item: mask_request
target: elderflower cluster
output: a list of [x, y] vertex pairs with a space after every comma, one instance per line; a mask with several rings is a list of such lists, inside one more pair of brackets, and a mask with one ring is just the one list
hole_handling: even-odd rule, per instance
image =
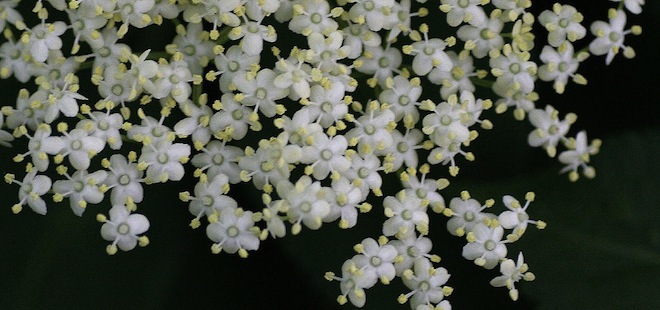
[[[494, 287], [507, 287], [512, 300], [518, 299], [517, 281], [534, 279], [520, 253], [515, 262], [508, 257], [507, 245], [521, 238], [529, 225], [544, 228], [544, 221], [530, 219], [527, 210], [536, 195], [527, 192], [524, 204], [507, 194], [501, 198], [506, 209], [498, 214], [488, 212], [496, 200], [480, 203], [466, 191], [447, 201], [440, 193], [459, 172], [459, 166], [477, 157], [468, 149], [482, 131], [495, 126], [485, 117], [512, 109], [514, 118], [532, 124], [527, 143], [560, 160], [571, 181], [596, 175], [589, 158], [599, 152], [600, 140], [588, 141], [585, 131], [569, 136], [576, 114], [562, 115], [534, 91], [548, 82], [559, 95], [572, 83], [583, 85], [588, 81], [577, 70], [589, 55], [604, 56], [608, 65], [619, 52], [631, 59], [636, 52], [624, 43], [627, 34], [641, 35], [641, 26], [627, 27], [627, 14], [640, 14], [644, 0], [620, 0], [607, 14], [608, 21], [597, 21], [585, 28], [582, 14], [569, 4], [508, 0], [337, 0], [93, 0], [40, 0], [36, 1], [0, 0], [0, 77], [25, 83], [13, 103], [2, 107], [0, 117], [0, 146], [21, 146], [13, 150], [17, 174], [7, 173], [4, 181], [18, 186], [18, 200], [10, 209], [18, 214], [25, 206], [42, 215], [55, 203], [66, 202], [77, 217], [89, 209], [97, 213], [109, 255], [148, 245], [149, 219], [135, 211], [149, 207], [143, 192], [150, 184], [181, 181], [187, 173], [195, 177], [196, 186], [178, 194], [193, 216], [190, 225], [194, 230], [204, 225], [214, 253], [224, 252], [246, 257], [268, 238], [280, 238], [334, 223], [345, 230], [357, 225], [359, 214], [372, 211], [385, 214], [381, 236], [368, 237], [354, 247], [357, 254], [342, 264], [340, 277], [329, 271], [325, 278], [341, 282], [338, 302], [364, 306], [368, 288], [400, 278], [408, 290], [399, 296], [399, 303], [409, 303], [412, 309], [450, 309], [450, 274], [431, 251], [429, 209], [446, 216], [449, 234], [467, 238], [462, 256], [489, 270], [499, 265], [502, 274], [491, 281]], [[163, 49], [133, 50], [126, 35], [141, 36], [156, 27], [173, 29], [176, 33]], [[240, 206], [229, 191], [238, 183], [251, 183], [262, 198], [263, 206]], [[400, 176], [401, 190], [393, 194], [382, 190], [387, 174]], [[545, 7], [538, 17], [530, 12], [532, 5]], [[537, 32], [547, 32], [547, 41], [537, 39]], [[108, 211], [99, 209], [104, 200], [111, 205]], [[448, 30], [455, 35], [437, 37]]]

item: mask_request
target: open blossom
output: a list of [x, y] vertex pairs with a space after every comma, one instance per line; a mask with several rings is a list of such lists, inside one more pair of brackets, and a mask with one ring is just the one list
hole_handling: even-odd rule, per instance
[[[586, 131], [568, 136], [577, 116], [569, 113], [564, 117], [541, 96], [549, 85], [562, 95], [569, 79], [584, 86], [586, 79], [577, 70], [588, 55], [604, 55], [608, 65], [619, 51], [631, 59], [636, 52], [623, 41], [628, 34], [641, 35], [641, 26], [627, 26], [627, 14], [640, 14], [646, 0], [616, 0], [605, 21], [592, 22], [587, 32], [582, 14], [570, 4], [555, 4], [535, 17], [529, 0], [415, 0], [199, 0], [187, 1], [137, 0], [35, 1], [31, 14], [16, 1], [0, 1], [0, 26], [5, 40], [0, 45], [0, 77], [31, 85], [6, 98], [0, 111], [0, 146], [7, 146], [17, 167], [3, 167], [24, 172], [21, 182], [10, 172], [3, 179], [17, 186], [18, 200], [10, 209], [17, 214], [26, 206], [44, 215], [53, 203], [67, 203], [77, 217], [90, 208], [107, 208], [97, 216], [108, 255], [148, 245], [149, 219], [134, 211], [144, 207], [153, 212], [146, 192], [155, 183], [180, 182], [179, 198], [191, 215], [190, 228], [202, 227], [215, 255], [224, 252], [245, 258], [270, 237], [280, 238], [322, 228], [326, 222], [345, 230], [356, 226], [361, 213], [373, 211], [385, 215], [377, 228], [382, 236], [360, 237], [354, 256], [344, 261], [339, 276], [329, 271], [325, 279], [339, 281], [338, 303], [364, 307], [368, 288], [400, 279], [406, 287], [397, 300], [415, 310], [450, 309], [450, 272], [440, 265], [429, 234], [439, 222], [429, 215], [431, 211], [446, 217], [448, 234], [465, 238], [461, 255], [487, 270], [499, 266], [500, 274], [489, 284], [508, 288], [511, 299], [518, 299], [517, 282], [534, 280], [520, 252], [516, 261], [507, 258], [508, 245], [519, 240], [530, 224], [543, 229], [545, 222], [534, 219], [530, 206], [535, 194], [527, 193], [523, 204], [510, 195], [502, 195], [499, 213], [490, 213], [497, 200], [488, 199], [481, 203], [466, 191], [446, 201], [443, 191], [465, 163], [476, 159], [471, 144], [495, 125], [487, 118], [493, 105], [497, 114], [512, 107], [514, 118], [532, 125], [526, 143], [558, 159], [570, 181], [577, 181], [580, 172], [588, 178], [596, 176], [590, 160], [599, 151], [600, 139], [588, 141]], [[177, 35], [161, 36], [153, 43], [143, 27]], [[388, 173], [399, 177], [400, 183], [388, 182]], [[135, 38], [146, 39], [137, 46], [127, 45]], [[591, 44], [577, 42], [591, 35]], [[538, 37], [548, 41], [535, 48]], [[237, 192], [251, 199], [234, 198]]]

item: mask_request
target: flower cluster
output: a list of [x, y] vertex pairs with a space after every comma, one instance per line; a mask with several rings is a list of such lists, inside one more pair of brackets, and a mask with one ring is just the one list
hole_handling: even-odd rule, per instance
[[[449, 309], [449, 273], [431, 252], [429, 209], [448, 217], [448, 233], [468, 239], [462, 256], [489, 270], [499, 265], [502, 275], [492, 280], [493, 287], [507, 286], [514, 301], [518, 296], [515, 282], [534, 279], [520, 253], [517, 262], [507, 258], [507, 244], [517, 241], [531, 224], [543, 229], [545, 222], [530, 220], [527, 209], [535, 194], [527, 193], [525, 205], [507, 194], [501, 199], [507, 209], [498, 215], [485, 211], [495, 204], [491, 198], [482, 205], [465, 191], [447, 204], [440, 191], [450, 185], [447, 178], [431, 179], [431, 169], [450, 178], [459, 175], [459, 164], [476, 159], [468, 146], [494, 124], [485, 117], [512, 108], [516, 120], [528, 120], [533, 127], [527, 144], [541, 148], [564, 164], [570, 180], [596, 176], [589, 157], [599, 152], [600, 140], [588, 141], [584, 131], [568, 136], [577, 116], [569, 113], [562, 117], [550, 104], [538, 108], [536, 88], [547, 82], [561, 95], [570, 81], [583, 85], [588, 82], [578, 71], [581, 62], [590, 55], [604, 55], [608, 65], [620, 51], [630, 59], [635, 51], [623, 42], [628, 34], [640, 35], [641, 26], [626, 27], [626, 13], [640, 14], [644, 0], [622, 1], [608, 12], [608, 21], [596, 21], [589, 27], [594, 39], [582, 49], [578, 43], [588, 35], [582, 16], [573, 6], [555, 3], [536, 17], [529, 11], [533, 1], [441, 0], [440, 4], [417, 0], [285, 0], [130, 0], [38, 0], [32, 8], [17, 0], [0, 0], [0, 28], [5, 36], [0, 45], [0, 78], [35, 83], [18, 92], [15, 104], [2, 107], [0, 118], [0, 144], [7, 147], [17, 138], [27, 145], [13, 157], [25, 166], [22, 182], [9, 172], [4, 181], [18, 185], [18, 202], [10, 208], [16, 214], [26, 207], [45, 215], [51, 203], [67, 201], [75, 215], [81, 216], [90, 206], [110, 201], [109, 218], [99, 213], [102, 237], [109, 242], [107, 254], [147, 245], [148, 218], [135, 212], [143, 202], [145, 186], [182, 180], [187, 172], [195, 177], [195, 187], [178, 195], [190, 208], [192, 229], [205, 225], [213, 253], [227, 252], [245, 257], [269, 237], [280, 238], [335, 222], [344, 230], [356, 226], [359, 214], [375, 210], [385, 215], [381, 237], [364, 239], [341, 268], [341, 278], [329, 271], [325, 278], [340, 281], [339, 304], [349, 301], [359, 308], [366, 303], [366, 290], [379, 282], [387, 284], [399, 277], [410, 291], [397, 298], [415, 309]], [[124, 37], [157, 27], [170, 27], [177, 33], [163, 49], [133, 50]], [[262, 198], [263, 206], [242, 206], [229, 194], [233, 184], [252, 183]], [[402, 190], [394, 194], [382, 190], [385, 175], [399, 175]], [[547, 42], [537, 41], [533, 30], [547, 30]], [[455, 36], [437, 37], [445, 29], [455, 30]], [[540, 42], [543, 46], [537, 60], [532, 52]], [[476, 87], [488, 90], [486, 97]]]

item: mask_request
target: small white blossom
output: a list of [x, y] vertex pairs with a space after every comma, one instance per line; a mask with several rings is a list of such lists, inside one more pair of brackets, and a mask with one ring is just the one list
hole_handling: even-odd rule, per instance
[[98, 220], [104, 223], [101, 228], [101, 234], [104, 239], [113, 242], [105, 249], [110, 256], [116, 254], [118, 248], [124, 251], [129, 251], [135, 248], [138, 243], [142, 247], [147, 245], [150, 242], [146, 236], [137, 236], [146, 232], [149, 228], [150, 224], [148, 220], [144, 215], [138, 214], [131, 214], [129, 210], [123, 205], [114, 205], [109, 212], [110, 219], [109, 220], [104, 216], [100, 214], [97, 217]]

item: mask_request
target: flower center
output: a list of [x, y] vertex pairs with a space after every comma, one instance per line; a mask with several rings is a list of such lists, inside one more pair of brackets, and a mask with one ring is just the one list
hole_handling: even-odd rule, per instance
[[470, 222], [474, 221], [475, 217], [474, 213], [472, 211], [468, 211], [463, 215], [464, 219], [466, 222]]
[[492, 30], [488, 29], [483, 29], [482, 31], [481, 29], [480, 35], [482, 39], [487, 40], [493, 39], [495, 37], [495, 33]]
[[131, 182], [131, 178], [126, 174], [122, 174], [118, 179], [118, 183], [121, 185], [127, 185]]
[[373, 135], [375, 133], [376, 129], [372, 124], [367, 124], [364, 128], [365, 133], [367, 133], [369, 135]]
[[301, 211], [304, 211], [302, 212], [307, 213], [311, 211], [312, 207], [310, 203], [308, 202], [303, 202], [300, 207]]
[[609, 35], [609, 39], [613, 42], [617, 42], [619, 41], [621, 37], [618, 33], [614, 32], [611, 32]]
[[116, 96], [120, 96], [123, 92], [123, 87], [121, 85], [117, 84], [113, 86], [112, 86], [111, 90], [114, 95]]
[[240, 65], [235, 61], [230, 61], [228, 65], [228, 69], [233, 72], [238, 71], [240, 67]]
[[196, 51], [196, 49], [193, 45], [189, 45], [185, 47], [183, 51], [188, 55], [190, 56], [195, 55]]
[[382, 264], [382, 260], [381, 258], [377, 256], [373, 256], [372, 258], [371, 256], [370, 262], [372, 266], [377, 267], [381, 265]]
[[514, 63], [509, 66], [509, 68], [510, 72], [514, 74], [515, 74], [519, 73], [521, 68], [520, 69], [520, 64], [516, 63]]
[[103, 57], [107, 57], [111, 55], [111, 50], [107, 47], [103, 47], [98, 50], [98, 54]]
[[126, 223], [122, 223], [117, 226], [117, 233], [119, 233], [121, 235], [127, 235], [130, 231], [130, 226]]
[[332, 157], [332, 152], [329, 150], [326, 149], [321, 152], [321, 158], [326, 161], [330, 160]]
[[169, 160], [168, 154], [162, 153], [158, 155], [157, 160], [160, 164], [166, 164]]
[[233, 119], [236, 120], [240, 120], [242, 119], [244, 115], [242, 111], [240, 110], [234, 110], [231, 114]]
[[224, 161], [224, 156], [221, 154], [215, 154], [212, 158], [213, 163], [216, 165], [221, 165]]
[[323, 102], [321, 105], [321, 110], [327, 113], [331, 112], [332, 110], [332, 104], [328, 102]]
[[430, 289], [430, 285], [427, 281], [423, 281], [419, 283], [418, 288], [420, 291], [425, 292]]
[[412, 219], [412, 212], [409, 210], [405, 210], [401, 213], [401, 217], [405, 220], [408, 221]]
[[496, 242], [492, 240], [488, 240], [484, 243], [484, 247], [487, 251], [491, 251], [495, 249], [497, 244], [496, 243]]
[[452, 118], [448, 115], [443, 115], [440, 120], [441, 124], [445, 126], [447, 126], [451, 124], [452, 122]]
[[311, 22], [315, 24], [319, 24], [322, 20], [322, 18], [321, 14], [317, 13], [313, 13], [310, 18]]
[[386, 57], [381, 57], [378, 62], [379, 66], [382, 68], [387, 68], [390, 64], [390, 60]]
[[408, 151], [409, 149], [409, 147], [407, 143], [403, 142], [399, 142], [397, 145], [397, 149], [400, 153], [404, 153]]
[[71, 148], [74, 150], [80, 150], [82, 147], [82, 142], [78, 140], [74, 140], [71, 144]]
[[368, 169], [363, 167], [358, 170], [358, 176], [361, 178], [365, 178], [369, 176], [369, 174], [370, 174]]
[[236, 237], [239, 233], [239, 231], [237, 227], [235, 226], [230, 226], [227, 230], [227, 235], [232, 238]]
[[264, 100], [266, 98], [267, 94], [266, 90], [263, 88], [259, 88], [256, 90], [255, 97], [260, 100]]
[[103, 120], [101, 120], [98, 125], [98, 128], [104, 131], [108, 130], [110, 126], [109, 125], [107, 121]]
[[409, 104], [410, 102], [410, 98], [408, 96], [404, 95], [400, 96], [398, 101], [400, 105], [405, 106]]
[[207, 195], [202, 198], [202, 202], [204, 206], [208, 207], [214, 204], [214, 199], [210, 196]]
[[564, 28], [568, 27], [569, 23], [569, 20], [565, 18], [563, 18], [559, 20], [558, 25], [563, 28]]

